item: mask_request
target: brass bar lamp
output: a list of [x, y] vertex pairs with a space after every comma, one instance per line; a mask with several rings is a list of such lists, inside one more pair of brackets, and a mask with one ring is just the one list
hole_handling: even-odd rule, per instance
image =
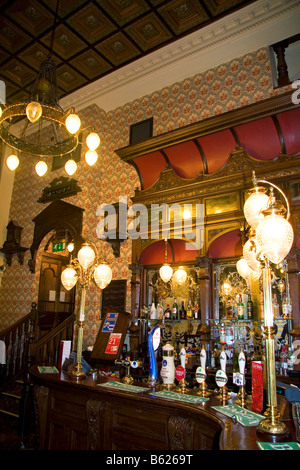
[[[267, 398], [267, 408], [265, 414], [265, 418], [259, 424], [257, 430], [261, 432], [265, 432], [270, 434], [281, 435], [287, 432], [285, 424], [281, 422], [277, 404], [275, 353], [273, 322], [272, 299], [271, 270], [270, 263], [278, 264], [287, 256], [292, 246], [294, 238], [293, 229], [288, 220], [290, 216], [289, 203], [284, 193], [274, 184], [264, 180], [257, 180], [253, 171], [253, 179], [254, 187], [250, 191], [250, 196], [246, 201], [244, 207], [244, 213], [247, 221], [253, 230], [253, 236], [252, 241], [255, 241], [257, 257], [260, 261], [262, 266], [263, 286], [264, 316], [264, 321], [266, 356]], [[274, 197], [273, 189], [276, 189], [281, 195], [285, 203], [286, 207]], [[257, 184], [270, 186], [270, 196], [266, 195], [267, 188]]]
[[110, 267], [106, 263], [98, 261], [99, 259], [96, 247], [89, 242], [82, 243], [83, 244], [78, 252], [77, 258], [71, 259], [70, 263], [62, 273], [61, 276], [61, 281], [66, 290], [70, 290], [78, 283], [81, 292], [79, 315], [77, 319], [78, 327], [77, 354], [77, 358], [75, 363], [69, 367], [68, 371], [69, 377], [77, 380], [85, 378], [85, 374], [81, 363], [83, 339], [83, 330], [85, 315], [85, 310], [86, 294], [91, 282], [93, 280], [100, 289], [104, 289], [110, 282], [112, 278], [112, 272]]

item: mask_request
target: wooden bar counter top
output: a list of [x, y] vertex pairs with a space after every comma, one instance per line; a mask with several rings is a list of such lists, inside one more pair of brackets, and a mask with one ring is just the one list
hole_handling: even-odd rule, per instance
[[[146, 384], [141, 382], [132, 384], [142, 388], [141, 392], [126, 391], [101, 385], [109, 381], [120, 382], [117, 378], [102, 377], [98, 372], [80, 381], [70, 379], [66, 373], [60, 372], [56, 374], [40, 373], [36, 365], [29, 370], [33, 386], [38, 435], [38, 446], [40, 450], [153, 450], [157, 451], [238, 450], [259, 450], [258, 441], [266, 440], [272, 442], [272, 436], [266, 434], [265, 438], [257, 435], [255, 426], [243, 426], [214, 408], [223, 404], [231, 404], [233, 400], [223, 403], [216, 393], [212, 393], [204, 403], [190, 403], [167, 399], [155, 394]], [[291, 435], [281, 437], [281, 441], [292, 442], [294, 432], [292, 420], [288, 419], [286, 423], [291, 432]], [[189, 395], [197, 396], [197, 389], [189, 390]]]

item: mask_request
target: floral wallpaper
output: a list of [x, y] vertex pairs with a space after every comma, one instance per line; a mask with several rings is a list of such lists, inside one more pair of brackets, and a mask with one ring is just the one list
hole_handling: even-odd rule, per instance
[[[131, 241], [127, 240], [121, 246], [120, 257], [115, 259], [110, 244], [96, 239], [97, 207], [102, 203], [115, 203], [121, 195], [132, 197], [139, 184], [138, 176], [134, 168], [120, 160], [113, 150], [129, 145], [130, 125], [148, 118], [153, 117], [154, 136], [265, 99], [286, 90], [272, 88], [271, 70], [267, 47], [191, 77], [142, 97], [106, 113], [95, 105], [90, 106], [79, 113], [84, 125], [92, 125], [101, 137], [101, 145], [98, 162], [92, 167], [88, 167], [83, 157], [74, 176], [82, 191], [76, 195], [65, 199], [65, 201], [84, 208], [83, 236], [93, 240], [103, 253], [113, 272], [113, 279], [127, 279], [128, 283], [127, 308], [130, 309], [130, 283]], [[32, 301], [37, 301], [40, 271], [39, 267], [44, 247], [51, 234], [48, 235], [40, 246], [36, 263], [36, 273], [30, 273], [28, 266], [30, 250], [25, 253], [24, 265], [20, 265], [15, 255], [11, 266], [7, 268], [3, 275], [0, 291], [0, 330], [5, 328], [29, 312]], [[16, 172], [10, 211], [10, 218], [23, 227], [21, 245], [29, 248], [33, 239], [34, 219], [46, 206], [37, 202], [44, 188], [55, 178], [65, 175], [64, 169], [49, 172], [41, 179], [34, 172], [35, 159], [29, 155], [22, 159]], [[86, 319], [84, 329], [84, 338], [86, 347], [94, 344], [100, 324], [101, 292], [94, 284], [88, 291], [86, 306]], [[82, 153], [86, 151], [83, 144]]]

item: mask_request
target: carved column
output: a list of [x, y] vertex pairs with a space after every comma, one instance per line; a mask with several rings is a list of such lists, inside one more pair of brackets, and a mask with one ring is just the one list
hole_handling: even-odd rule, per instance
[[211, 275], [212, 266], [212, 262], [210, 258], [206, 256], [202, 257], [198, 257], [197, 261], [199, 268], [199, 272], [198, 277], [200, 289], [200, 295], [201, 317], [201, 321], [206, 322], [210, 318], [212, 318], [212, 303], [211, 296], [212, 284], [211, 280], [212, 274]]
[[290, 292], [291, 300], [292, 304], [293, 322], [293, 328], [300, 328], [300, 311], [299, 307], [300, 291], [300, 278], [299, 274], [300, 268], [300, 259], [299, 250], [295, 247], [293, 247], [288, 256], [288, 272]]
[[277, 72], [278, 86], [281, 87], [289, 84], [290, 82], [289, 76], [288, 73], [288, 67], [285, 58], [285, 50], [288, 46], [288, 42], [282, 41], [272, 46], [275, 53], [276, 53], [277, 59]]

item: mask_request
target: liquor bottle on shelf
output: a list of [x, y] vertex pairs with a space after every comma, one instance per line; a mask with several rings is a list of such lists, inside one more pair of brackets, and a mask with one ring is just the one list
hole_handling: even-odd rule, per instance
[[277, 297], [275, 293], [273, 296], [273, 303], [272, 301], [273, 309], [273, 314], [275, 319], [281, 318], [280, 317], [279, 305], [277, 301]]
[[176, 298], [175, 297], [172, 309], [172, 318], [173, 320], [177, 320], [179, 319], [179, 315], [178, 306]]
[[243, 320], [244, 318], [244, 304], [242, 300], [242, 296], [240, 293], [237, 307], [238, 319], [239, 320]]
[[191, 319], [192, 317], [193, 319], [193, 311], [191, 301], [191, 300], [190, 298], [187, 306], [186, 317]]
[[160, 321], [163, 317], [163, 308], [162, 303], [160, 300], [159, 303], [157, 305], [157, 317]]
[[166, 310], [164, 312], [164, 318], [167, 320], [171, 320], [172, 316], [172, 313], [169, 307], [169, 304], [167, 304]]
[[292, 345], [290, 348], [289, 346], [289, 350], [287, 364], [287, 368], [289, 371], [294, 370], [295, 356], [294, 350]]
[[291, 312], [291, 305], [287, 298], [286, 294], [283, 295], [282, 307], [282, 311], [283, 317], [284, 319], [288, 319], [292, 317]]
[[150, 319], [154, 320], [157, 319], [157, 309], [155, 308], [155, 304], [153, 300], [150, 310]]
[[194, 319], [199, 319], [199, 310], [198, 305], [197, 303], [194, 309]]
[[252, 320], [253, 318], [253, 303], [251, 298], [251, 294], [248, 295], [247, 308], [247, 316], [248, 320]]
[[181, 320], [182, 319], [186, 319], [186, 313], [187, 313], [184, 307], [184, 301], [182, 301], [182, 303], [179, 314]]

